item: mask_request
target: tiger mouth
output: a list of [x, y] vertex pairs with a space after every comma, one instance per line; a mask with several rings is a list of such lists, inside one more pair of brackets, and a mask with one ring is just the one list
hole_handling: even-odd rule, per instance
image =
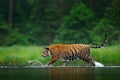
[[43, 58], [47, 56], [45, 55], [41, 55], [42, 58], [43, 56]]

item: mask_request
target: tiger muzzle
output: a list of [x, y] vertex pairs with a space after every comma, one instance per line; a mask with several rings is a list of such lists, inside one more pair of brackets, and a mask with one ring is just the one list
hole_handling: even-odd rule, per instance
[[46, 57], [46, 55], [42, 54], [41, 57]]

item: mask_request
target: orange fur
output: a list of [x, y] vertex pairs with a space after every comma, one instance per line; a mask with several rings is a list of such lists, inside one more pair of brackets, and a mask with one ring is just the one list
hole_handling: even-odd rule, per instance
[[83, 59], [84, 60], [90, 63], [92, 62], [92, 64], [94, 63], [92, 61], [94, 60], [89, 56], [90, 52], [90, 45], [80, 44], [54, 44], [52, 45], [47, 47], [49, 50], [52, 56], [52, 57], [49, 63], [48, 64], [48, 65], [52, 64], [56, 61], [61, 58], [66, 58], [70, 60], [71, 59], [75, 60], [73, 59], [76, 58], [75, 54], [76, 56], [77, 54], [77, 58]]

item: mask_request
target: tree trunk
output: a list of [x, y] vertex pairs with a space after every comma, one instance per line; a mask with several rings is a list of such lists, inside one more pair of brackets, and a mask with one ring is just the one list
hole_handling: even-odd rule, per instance
[[120, 45], [120, 33], [118, 36], [118, 42]]
[[13, 13], [13, 0], [9, 0], [9, 10], [8, 19], [8, 23], [12, 25]]

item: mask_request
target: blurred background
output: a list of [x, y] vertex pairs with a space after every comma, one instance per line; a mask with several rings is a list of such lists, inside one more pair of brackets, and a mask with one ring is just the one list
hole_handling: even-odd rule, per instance
[[77, 43], [96, 44], [100, 44], [103, 39], [106, 32], [108, 33], [109, 41], [109, 45], [111, 45], [120, 44], [120, 0], [70, 0], [0, 0], [0, 46], [22, 45], [47, 45], [55, 43]]

